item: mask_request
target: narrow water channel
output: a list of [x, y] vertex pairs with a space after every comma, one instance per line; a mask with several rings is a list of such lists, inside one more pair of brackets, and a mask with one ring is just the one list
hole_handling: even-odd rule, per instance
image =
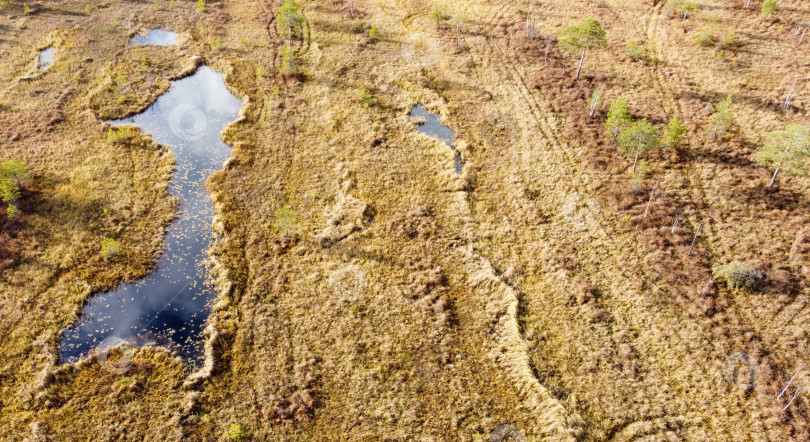
[[[452, 141], [455, 134], [450, 128], [443, 126], [440, 122], [439, 115], [430, 112], [420, 104], [418, 104], [412, 108], [410, 115], [413, 118], [419, 118], [424, 119], [424, 123], [418, 124], [418, 131], [422, 133], [438, 139], [448, 145], [451, 149], [455, 150], [455, 146]], [[455, 172], [460, 174], [463, 168], [460, 152], [455, 151]]]
[[173, 82], [171, 88], [157, 99], [154, 104], [138, 115], [110, 122], [114, 126], [137, 126], [155, 141], [169, 147], [176, 160], [176, 167], [169, 191], [180, 199], [180, 214], [168, 228], [164, 251], [153, 273], [134, 283], [121, 285], [115, 290], [93, 296], [84, 308], [79, 323], [65, 331], [60, 346], [60, 356], [64, 362], [74, 362], [105, 340], [125, 340], [133, 346], [153, 342], [174, 349], [193, 366], [202, 358], [202, 333], [216, 292], [207, 283], [203, 263], [213, 237], [211, 225], [214, 214], [213, 204], [203, 184], [211, 173], [219, 169], [230, 155], [230, 148], [220, 139], [220, 133], [229, 123], [237, 118], [242, 102], [228, 91], [221, 74], [203, 65], [192, 76]]

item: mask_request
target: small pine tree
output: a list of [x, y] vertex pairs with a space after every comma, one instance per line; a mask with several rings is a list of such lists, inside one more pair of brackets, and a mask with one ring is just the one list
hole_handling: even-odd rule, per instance
[[205, 0], [198, 0], [197, 3], [197, 10], [201, 13], [205, 13], [207, 10], [206, 4]]
[[719, 138], [727, 138], [729, 135], [729, 129], [733, 121], [733, 97], [729, 94], [726, 98], [715, 106], [715, 111], [710, 118], [708, 128], [709, 136], [714, 139]]
[[558, 47], [563, 50], [572, 54], [581, 51], [579, 66], [575, 79], [579, 79], [587, 49], [607, 47], [606, 33], [598, 20], [594, 19], [586, 19], [582, 24], [569, 26], [563, 29], [562, 35], [558, 41]]
[[430, 13], [430, 18], [435, 21], [436, 25], [436, 30], [439, 30], [440, 25], [440, 21], [443, 20], [445, 15], [442, 7], [439, 3], [435, 3], [433, 8]]
[[682, 12], [682, 27], [685, 31], [685, 22], [687, 18], [689, 12], [697, 10], [699, 6], [696, 2], [682, 2], [678, 7]]
[[764, 0], [761, 10], [761, 17], [766, 20], [770, 19], [775, 11], [777, 4], [778, 0]]
[[640, 121], [638, 121], [628, 128], [622, 131], [619, 136], [619, 148], [622, 154], [629, 157], [634, 157], [634, 162], [632, 172], [635, 173], [639, 158], [643, 158], [653, 149], [658, 146], [659, 141], [655, 127], [645, 118]]
[[377, 27], [373, 25], [369, 31], [369, 38], [373, 40], [376, 40], [378, 37], [378, 31]]
[[19, 186], [10, 178], [3, 177], [0, 181], [0, 198], [3, 202], [11, 204], [19, 199], [21, 195]]
[[778, 173], [783, 170], [790, 175], [797, 175], [805, 173], [810, 159], [810, 128], [800, 125], [791, 125], [786, 130], [772, 132], [767, 135], [769, 140], [759, 151], [757, 157], [757, 163], [767, 167], [774, 171], [769, 187], [773, 187]]
[[620, 97], [611, 104], [608, 109], [607, 119], [605, 124], [606, 134], [609, 138], [614, 139], [618, 136], [621, 131], [625, 127], [632, 123], [632, 119], [629, 113], [629, 100], [625, 97]]
[[682, 136], [686, 133], [686, 129], [678, 118], [677, 116], [673, 116], [669, 121], [665, 130], [661, 145], [665, 148], [669, 148], [678, 149], [682, 143]]
[[23, 188], [23, 181], [28, 179], [29, 177], [28, 173], [26, 172], [24, 163], [19, 161], [8, 160], [0, 164], [0, 180], [4, 178], [8, 178], [14, 181], [18, 187]]
[[288, 45], [291, 46], [293, 37], [298, 35], [299, 32], [302, 25], [303, 19], [300, 14], [298, 4], [293, 0], [285, 0], [277, 12], [277, 24], [279, 33], [288, 39]]
[[282, 55], [281, 70], [282, 74], [287, 75], [299, 75], [301, 71], [300, 61], [294, 51], [289, 45], [285, 45], [283, 51]]
[[450, 19], [450, 24], [453, 28], [456, 38], [457, 48], [460, 48], [460, 39], [462, 31], [462, 26], [466, 23], [467, 19], [466, 15], [462, 12], [458, 12], [460, 13], [455, 14], [451, 20]]

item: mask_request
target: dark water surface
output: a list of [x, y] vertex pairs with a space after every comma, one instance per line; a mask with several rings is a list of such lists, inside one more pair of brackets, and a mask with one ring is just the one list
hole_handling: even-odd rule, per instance
[[158, 29], [153, 29], [148, 31], [146, 35], [139, 34], [131, 38], [130, 45], [148, 45], [167, 46], [177, 44], [177, 37], [174, 32]]
[[[418, 131], [425, 134], [441, 140], [451, 148], [455, 150], [455, 147], [452, 142], [455, 133], [448, 127], [441, 125], [439, 115], [430, 112], [420, 104], [418, 104], [412, 108], [410, 115], [413, 118], [422, 118], [426, 121], [418, 125]], [[460, 152], [456, 152], [455, 161], [455, 172], [460, 173], [463, 167], [461, 160]]]
[[40, 65], [42, 70], [47, 70], [53, 62], [55, 55], [55, 51], [53, 47], [49, 47], [44, 49], [39, 52], [39, 59]]
[[114, 126], [134, 125], [150, 135], [154, 141], [169, 147], [176, 160], [176, 169], [168, 190], [181, 200], [179, 217], [169, 225], [166, 246], [154, 272], [135, 283], [121, 285], [116, 290], [94, 296], [84, 308], [79, 323], [65, 331], [60, 346], [60, 356], [64, 362], [74, 362], [104, 341], [124, 339], [133, 346], [155, 341], [175, 349], [194, 366], [202, 359], [202, 332], [210, 310], [210, 303], [216, 296], [214, 290], [207, 284], [203, 264], [213, 237], [211, 225], [215, 210], [203, 184], [211, 173], [221, 168], [230, 155], [230, 148], [220, 138], [220, 131], [236, 118], [243, 103], [226, 89], [221, 74], [204, 65], [192, 76], [173, 82], [171, 88], [157, 99], [155, 103], [139, 115], [110, 122]]

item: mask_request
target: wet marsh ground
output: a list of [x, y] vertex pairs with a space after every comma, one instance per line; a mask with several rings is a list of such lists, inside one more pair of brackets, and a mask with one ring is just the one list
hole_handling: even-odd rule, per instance
[[[26, 16], [21, 2], [2, 2], [0, 45], [0, 158], [24, 160], [32, 175], [21, 197], [22, 218], [0, 223], [0, 328], [0, 428], [15, 439], [113, 439], [226, 440], [234, 425], [255, 440], [487, 440], [514, 427], [535, 440], [806, 440], [809, 405], [801, 392], [786, 411], [778, 394], [798, 370], [790, 395], [806, 380], [808, 293], [808, 178], [784, 178], [775, 189], [765, 189], [769, 175], [752, 158], [765, 133], [808, 118], [805, 88], [787, 113], [778, 106], [786, 78], [809, 67], [810, 40], [799, 46], [792, 30], [808, 12], [802, 1], [781, 1], [775, 22], [727, 2], [707, 1], [685, 23], [667, 16], [664, 6], [643, 1], [547, 2], [535, 13], [538, 37], [525, 39], [525, 14], [514, 1], [447, 3], [449, 13], [464, 8], [467, 18], [460, 49], [446, 24], [436, 31], [427, 1], [354, 2], [362, 32], [355, 30], [345, 2], [302, 1], [306, 32], [294, 42], [304, 66], [302, 79], [280, 75], [281, 41], [272, 21], [278, 4], [267, 2], [208, 2], [204, 13], [192, 2], [112, 2], [100, 5], [69, 1], [34, 3]], [[67, 366], [56, 357], [60, 330], [78, 321], [80, 309], [93, 295], [145, 276], [160, 258], [167, 229], [180, 207], [167, 190], [176, 164], [170, 152], [137, 130], [123, 140], [109, 137], [103, 122], [144, 111], [177, 78], [191, 73], [202, 62], [224, 73], [229, 91], [247, 101], [240, 118], [221, 134], [233, 149], [230, 160], [206, 182], [216, 211], [209, 267], [218, 295], [206, 333], [208, 365], [190, 376], [181, 360], [162, 348], [116, 351]], [[628, 161], [603, 134], [604, 111], [588, 119], [585, 100], [604, 83], [607, 102], [628, 95], [633, 115], [662, 124], [676, 112], [690, 129], [687, 148], [650, 156], [646, 181], [631, 181]], [[580, 82], [572, 81], [576, 60], [546, 46], [546, 38], [587, 17], [597, 17], [607, 29], [609, 48], [589, 52]], [[712, 264], [733, 259], [749, 260], [769, 276], [759, 293], [730, 290], [710, 277]], [[712, 106], [729, 92], [736, 96], [735, 125], [730, 140], [707, 140], [704, 127]], [[441, 141], [421, 135], [410, 113], [416, 103], [441, 116], [465, 165], [457, 174], [454, 151]], [[703, 26], [714, 26], [720, 36], [734, 29], [738, 44], [719, 53], [693, 43]], [[128, 46], [132, 36], [155, 27], [178, 33], [177, 46]], [[622, 54], [630, 37], [649, 48], [646, 60], [630, 60]], [[108, 260], [99, 253], [103, 238], [115, 238], [124, 251]], [[48, 71], [38, 71], [38, 50], [55, 47], [55, 59]], [[739, 387], [748, 360], [756, 367], [754, 387]], [[642, 216], [655, 179], [661, 187], [647, 218]], [[692, 255], [686, 253], [700, 221], [703, 227]], [[367, 37], [372, 24], [380, 30], [377, 40]], [[357, 99], [362, 88], [372, 100]]]

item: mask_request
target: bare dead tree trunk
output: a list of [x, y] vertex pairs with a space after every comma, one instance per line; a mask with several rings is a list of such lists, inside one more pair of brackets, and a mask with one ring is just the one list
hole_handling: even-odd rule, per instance
[[710, 281], [710, 282], [706, 284], [702, 291], [702, 296], [706, 296], [706, 292], [713, 282], [714, 281]]
[[803, 388], [799, 387], [795, 392], [789, 403], [783, 408], [783, 411], [786, 411], [789, 406], [791, 405], [796, 398], [803, 390]]
[[547, 63], [547, 61], [551, 45], [551, 38], [549, 37], [546, 44], [545, 50], [544, 63]]
[[647, 218], [648, 212], [656, 190], [657, 190], [658, 185], [660, 182], [660, 178], [658, 178], [650, 194], [649, 200], [645, 210], [644, 217], [645, 218]]
[[782, 391], [777, 397], [776, 400], [779, 400], [781, 397], [787, 390], [795, 378], [799, 373], [800, 372], [796, 372], [793, 376], [789, 381], [785, 388]]
[[461, 29], [460, 31], [461, 26], [459, 25], [458, 24], [456, 28], [457, 40], [457, 49], [461, 48], [460, 47], [460, 41]]
[[799, 39], [798, 44], [801, 44], [808, 30], [809, 28], [810, 30], [810, 24], [807, 24]]
[[581, 72], [585, 56], [586, 49], [583, 48], [583, 52], [582, 52], [580, 61], [579, 65], [575, 79], [579, 79]]
[[601, 85], [599, 89], [595, 91], [591, 98], [591, 101], [589, 105], [589, 117], [592, 118], [601, 101], [602, 94], [605, 87], [604, 85]]
[[682, 28], [684, 32], [686, 32], [685, 25], [685, 21], [687, 18], [687, 11], [685, 8], [683, 12], [682, 23]]
[[529, 38], [530, 38], [530, 33], [529, 35], [530, 29], [530, 17], [528, 9], [527, 8], [526, 17], [526, 37]]
[[745, 8], [748, 9], [750, 6], [751, 0], [746, 0]]
[[774, 184], [778, 173], [780, 168], [781, 167], [777, 167], [768, 186], [769, 188], [773, 187]]
[[636, 171], [639, 154], [637, 153], [635, 156], [632, 172], [630, 173], [635, 173]]
[[350, 0], [349, 3], [349, 7], [350, 17], [353, 18], [354, 12], [353, 4], [353, 0]]
[[692, 252], [698, 236], [702, 226], [702, 221], [698, 226], [698, 228], [697, 228], [688, 252], [686, 256], [690, 256]]
[[794, 81], [789, 87], [784, 103], [783, 108], [784, 110], [788, 110], [790, 106], [791, 100], [795, 97], [798, 84], [798, 81]]
[[674, 234], [677, 227], [679, 223], [679, 220], [676, 214], [675, 220], [674, 218], [673, 223], [671, 229], [671, 233]]

